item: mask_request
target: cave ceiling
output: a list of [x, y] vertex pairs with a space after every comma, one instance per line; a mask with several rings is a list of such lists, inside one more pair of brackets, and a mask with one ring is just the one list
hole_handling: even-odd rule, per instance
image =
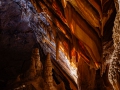
[[[38, 12], [46, 12], [46, 14], [50, 17], [47, 17], [53, 30], [51, 31], [53, 32], [56, 44], [56, 59], [58, 56], [58, 50], [60, 46], [64, 47], [64, 52], [66, 53], [70, 60], [72, 56], [72, 52], [79, 60], [80, 56], [83, 57], [86, 63], [92, 67], [90, 68], [94, 68], [98, 69], [100, 66], [103, 60], [102, 59], [103, 46], [102, 43], [111, 41], [112, 39], [112, 29], [114, 24], [113, 23], [115, 16], [116, 11], [115, 7], [114, 2], [113, 0], [57, 0], [49, 0], [51, 1], [45, 0], [31, 0], [37, 11]], [[63, 43], [61, 44], [63, 45], [59, 45], [59, 42]]]

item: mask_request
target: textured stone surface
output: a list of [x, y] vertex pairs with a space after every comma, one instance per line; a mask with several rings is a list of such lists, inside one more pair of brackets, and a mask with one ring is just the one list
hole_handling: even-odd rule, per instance
[[[28, 79], [34, 79], [33, 82], [29, 82], [29, 85], [24, 86], [24, 84], [16, 86], [15, 85], [16, 89], [20, 89], [26, 87], [30, 89], [34, 89], [40, 85], [36, 84], [44, 79], [39, 78], [35, 79], [33, 78], [41, 74], [42, 67], [39, 59], [38, 50], [32, 51], [35, 53], [35, 57], [33, 54], [32, 59], [30, 59], [31, 52], [37, 41], [44, 50], [39, 52], [46, 55], [50, 51], [52, 58], [54, 58], [54, 65], [58, 65], [54, 68], [56, 70], [54, 74], [51, 72], [52, 68], [50, 63], [46, 66], [47, 72], [46, 75], [48, 75], [47, 80], [48, 86], [53, 86], [52, 73], [55, 76], [57, 76], [56, 73], [60, 76], [65, 77], [66, 81], [62, 79], [64, 81], [68, 83], [68, 89], [69, 87], [76, 90], [77, 76], [76, 71], [78, 67], [78, 87], [84, 90], [91, 90], [95, 89], [106, 90], [114, 90], [112, 89], [107, 77], [108, 77], [114, 88], [119, 88], [119, 45], [119, 12], [117, 15], [113, 32], [113, 36], [114, 48], [113, 48], [112, 37], [111, 38], [114, 18], [117, 10], [119, 10], [119, 5], [116, 0], [115, 6], [114, 5], [113, 0], [97, 0], [99, 1], [91, 0], [70, 0], [72, 1], [63, 0], [59, 1], [55, 0], [46, 1], [48, 0], [40, 0], [39, 4], [37, 0], [31, 0], [33, 4], [37, 10], [37, 13], [32, 4], [27, 0], [1, 0], [0, 3], [0, 63], [0, 84], [3, 88], [7, 81], [10, 83], [10, 79], [14, 79], [19, 73], [27, 71], [23, 76], [28, 76], [27, 80]], [[56, 81], [61, 81], [61, 85], [56, 86], [60, 88], [58, 90], [64, 85], [61, 80], [57, 79], [61, 77], [57, 77]], [[22, 75], [19, 75], [15, 82], [20, 81]], [[101, 78], [99, 71], [94, 70], [101, 68]], [[57, 67], [61, 70], [57, 71], [59, 70], [55, 68]], [[43, 62], [46, 59], [42, 59]], [[108, 72], [108, 66], [110, 67]], [[103, 43], [110, 42], [107, 44]], [[113, 49], [115, 50], [112, 54]], [[103, 53], [103, 58], [101, 57]], [[103, 47], [104, 53], [102, 50]], [[50, 65], [50, 68], [47, 67]], [[32, 61], [32, 65], [30, 64]], [[115, 9], [116, 5], [116, 11]]]
[[[27, 5], [26, 9], [24, 8], [26, 4], [25, 4], [24, 0], [21, 0], [21, 2], [18, 0], [1, 0], [0, 3], [0, 78], [1, 82], [0, 83], [6, 84], [7, 81], [11, 79], [14, 79], [18, 74], [27, 70], [30, 64], [30, 57], [32, 50], [32, 49], [36, 43], [36, 39], [32, 29], [30, 26], [30, 22], [29, 20], [33, 17], [29, 14], [27, 13], [35, 13], [32, 9], [34, 8], [29, 5]], [[26, 3], [29, 4], [29, 3], [30, 2]], [[1, 88], [3, 85], [0, 87]]]
[[120, 88], [120, 1], [115, 0], [115, 3], [117, 11], [116, 17], [114, 22], [113, 33], [113, 38], [114, 46], [114, 50], [110, 58], [110, 63], [108, 75], [109, 80], [112, 85], [114, 89], [115, 90], [119, 90]]
[[[63, 83], [61, 80], [60, 84], [56, 84], [56, 83], [53, 78], [52, 68], [53, 70], [53, 68], [51, 60], [50, 54], [47, 55], [47, 60], [46, 58], [44, 66], [43, 64], [42, 64], [40, 59], [39, 50], [38, 48], [34, 48], [32, 52], [30, 66], [28, 70], [26, 70], [28, 71], [17, 76], [18, 77], [6, 86], [5, 90], [59, 90], [63, 89], [61, 90], [66, 90], [65, 87], [64, 81]], [[40, 67], [39, 69], [37, 68]]]
[[[34, 80], [31, 86], [29, 81], [29, 85], [25, 85], [25, 87], [33, 89], [38, 86], [39, 81], [41, 81], [40, 86], [41, 87], [43, 88], [43, 84], [41, 84], [43, 79], [39, 78], [36, 79], [33, 77], [41, 75], [42, 71], [41, 73], [42, 66], [41, 68], [41, 63], [39, 63], [39, 59], [42, 58], [43, 63], [45, 59], [45, 57], [44, 52], [45, 54], [49, 51], [50, 47], [46, 44], [45, 43], [43, 38], [44, 34], [46, 37], [48, 34], [45, 30], [49, 28], [49, 22], [48, 24], [46, 17], [43, 15], [47, 15], [43, 12], [44, 13], [36, 13], [35, 9], [34, 8], [30, 2], [26, 0], [5, 0], [7, 1], [2, 0], [1, 2], [0, 11], [0, 18], [1, 22], [0, 27], [0, 74], [0, 89], [6, 87], [8, 90], [13, 88], [20, 89], [24, 88], [24, 84], [21, 85], [21, 83], [26, 83], [26, 80], [30, 80], [34, 79]], [[38, 52], [38, 50], [33, 50], [34, 56], [33, 54], [32, 59], [30, 59], [33, 47], [37, 47], [41, 48], [40, 51], [41, 57], [39, 57]], [[69, 84], [66, 78], [64, 77], [68, 77], [69, 76], [65, 76], [60, 73], [59, 72], [59, 76], [60, 76], [66, 79], [62, 80], [66, 83], [67, 81], [66, 88], [69, 88]], [[61, 84], [57, 86], [60, 90], [64, 85], [63, 81]], [[14, 83], [16, 84], [14, 85], [13, 83], [11, 87], [11, 84], [12, 80], [16, 78], [17, 76], [17, 78]], [[40, 45], [36, 42], [39, 42], [41, 46], [41, 47], [38, 46]], [[21, 75], [22, 72], [25, 75]], [[59, 78], [53, 78], [57, 80]], [[42, 49], [42, 47], [44, 51], [45, 50], [43, 53]], [[45, 27], [47, 26], [48, 28]], [[32, 61], [32, 66], [31, 64]], [[71, 82], [73, 81], [72, 79]], [[37, 81], [37, 85], [36, 83]]]

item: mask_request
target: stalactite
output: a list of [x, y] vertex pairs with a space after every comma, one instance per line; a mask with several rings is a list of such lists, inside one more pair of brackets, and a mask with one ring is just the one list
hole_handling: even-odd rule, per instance
[[72, 41], [74, 42], [72, 42], [77, 52], [78, 50], [79, 52], [79, 46], [76, 38], [72, 33]]
[[67, 3], [66, 0], [61, 0], [61, 2], [64, 8], [65, 8]]
[[68, 51], [70, 51], [69, 48], [69, 44], [67, 40], [65, 40], [60, 42], [62, 42], [62, 47], [63, 45], [64, 52], [68, 58], [69, 60], [71, 55], [71, 52]]
[[71, 43], [65, 36], [61, 31], [59, 34], [60, 41], [62, 42], [64, 50], [65, 51], [67, 55], [66, 55], [69, 60], [71, 57], [70, 52], [71, 54], [71, 47], [72, 49]]
[[74, 47], [71, 52], [71, 58], [72, 56], [71, 62], [77, 61], [76, 60], [76, 51]]

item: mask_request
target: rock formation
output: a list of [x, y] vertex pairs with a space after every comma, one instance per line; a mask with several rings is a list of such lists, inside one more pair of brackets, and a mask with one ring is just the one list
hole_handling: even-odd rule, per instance
[[[55, 86], [54, 87], [54, 83], [52, 75], [52, 64], [50, 58], [50, 53], [48, 53], [47, 58], [45, 62], [45, 67], [44, 72], [45, 84], [46, 82], [45, 86], [45, 90], [57, 90]], [[47, 87], [46, 88], [46, 86], [47, 86]]]
[[57, 85], [54, 80], [53, 78], [53, 74], [52, 76], [53, 72], [52, 74], [53, 65], [52, 65], [50, 53], [48, 53], [47, 56], [47, 58], [45, 62], [44, 70], [44, 74], [45, 86], [44, 90], [66, 90], [65, 87], [64, 82], [59, 82], [61, 83]]
[[[0, 65], [0, 90], [6, 87], [7, 90], [19, 90], [23, 89], [34, 90], [72, 90], [70, 89], [77, 90], [119, 90], [120, 88], [120, 52], [120, 38], [119, 21], [120, 15], [119, 6], [120, 8], [119, 0], [1, 0], [0, 3]], [[36, 43], [39, 47], [35, 48]], [[47, 60], [45, 58], [47, 54]], [[16, 80], [12, 80], [16, 77]]]
[[114, 89], [115, 90], [120, 90], [120, 26], [119, 28], [120, 24], [120, 4], [119, 0], [118, 1], [116, 0], [115, 1], [117, 12], [116, 17], [114, 22], [113, 33], [114, 48], [115, 48], [112, 54], [110, 59], [109, 72], [107, 73], [109, 73], [108, 77], [110, 82], [112, 85]]
[[53, 78], [52, 71], [53, 68], [50, 56], [50, 53], [48, 53], [47, 58], [45, 62], [44, 68], [43, 69], [43, 65], [40, 60], [39, 50], [38, 48], [34, 48], [32, 52], [31, 59], [31, 63], [29, 68], [26, 72], [21, 74], [22, 75], [18, 75], [18, 76], [12, 83], [8, 84], [8, 87], [4, 90], [25, 90], [23, 89], [27, 90], [25, 89], [30, 90], [59, 90], [63, 89], [61, 90], [66, 90], [63, 82], [61, 82], [61, 83], [57, 85]]
[[30, 67], [26, 73], [25, 76], [26, 77], [29, 79], [34, 79], [36, 77], [41, 75], [43, 67], [41, 62], [40, 59], [39, 50], [40, 49], [36, 48], [34, 50], [33, 48], [31, 59], [31, 63]]

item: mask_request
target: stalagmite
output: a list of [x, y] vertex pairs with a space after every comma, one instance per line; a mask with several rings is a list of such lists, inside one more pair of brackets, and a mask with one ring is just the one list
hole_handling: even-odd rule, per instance
[[41, 75], [42, 68], [43, 70], [42, 63], [40, 61], [39, 49], [38, 48], [34, 48], [36, 49], [33, 49], [31, 59], [31, 64], [29, 69], [26, 73], [25, 76], [29, 79], [34, 79], [36, 75], [39, 76], [37, 75]]
[[43, 68], [42, 64], [40, 60], [39, 49], [37, 48], [36, 47], [33, 51], [33, 56], [35, 60], [35, 62], [36, 74], [40, 75]]
[[[45, 89], [46, 90], [57, 90], [54, 85], [53, 81], [52, 72], [52, 63], [50, 57], [50, 53], [48, 53], [47, 58], [45, 62], [45, 66], [44, 75], [46, 84]], [[47, 86], [48, 86], [48, 87], [47, 88]]]
[[27, 77], [29, 79], [34, 79], [34, 78], [36, 75], [35, 62], [34, 58], [32, 56], [31, 58], [31, 63], [30, 67], [26, 73], [25, 72], [25, 77]]

